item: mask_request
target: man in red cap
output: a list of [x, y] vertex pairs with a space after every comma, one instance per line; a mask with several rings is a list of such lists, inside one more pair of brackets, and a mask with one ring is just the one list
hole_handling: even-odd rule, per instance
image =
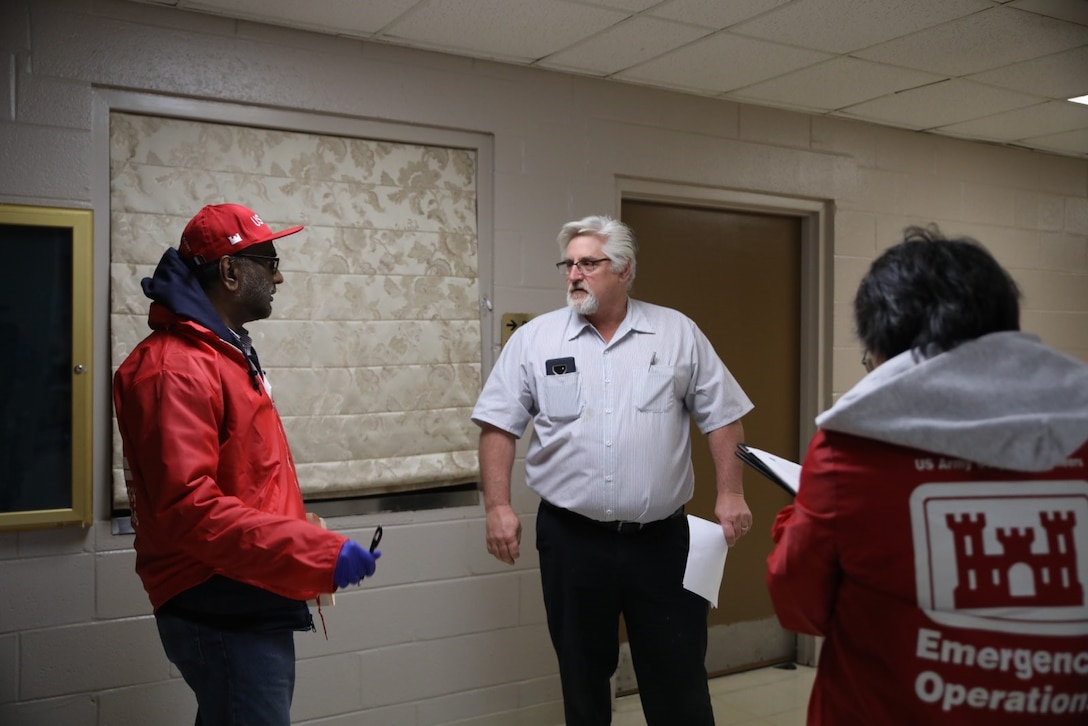
[[255, 212], [238, 204], [205, 205], [187, 225], [178, 248], [166, 250], [152, 277], [141, 282], [150, 300], [149, 325], [153, 332], [134, 349], [115, 373], [113, 393], [125, 461], [125, 474], [135, 538], [136, 568], [151, 601], [164, 648], [198, 698], [197, 723], [206, 726], [289, 726], [295, 672], [294, 631], [314, 629], [306, 601], [358, 582], [374, 573], [377, 556], [352, 540], [307, 521], [295, 467], [267, 380], [244, 324], [270, 316], [276, 286], [284, 282], [273, 241], [300, 231], [302, 226], [272, 232]]

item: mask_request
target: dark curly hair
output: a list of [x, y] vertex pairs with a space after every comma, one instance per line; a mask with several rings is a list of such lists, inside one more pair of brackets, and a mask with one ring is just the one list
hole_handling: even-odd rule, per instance
[[1019, 330], [1019, 304], [1021, 293], [1015, 281], [984, 247], [971, 238], [945, 238], [935, 225], [907, 227], [902, 241], [890, 248], [874, 261], [859, 286], [854, 302], [856, 332], [865, 349], [888, 359], [907, 350], [917, 349], [926, 357], [951, 349], [961, 343], [994, 332]]

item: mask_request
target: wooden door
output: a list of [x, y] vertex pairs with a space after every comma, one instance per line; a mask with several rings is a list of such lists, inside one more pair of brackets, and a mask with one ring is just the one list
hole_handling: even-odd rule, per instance
[[[676, 204], [627, 200], [622, 203], [621, 219], [632, 227], [639, 245], [632, 297], [678, 309], [695, 320], [756, 407], [743, 420], [747, 443], [795, 460], [799, 455], [802, 223], [800, 218]], [[789, 496], [746, 467], [744, 478], [746, 498], [754, 516], [753, 531], [729, 552], [717, 608], [710, 611], [711, 645], [707, 666], [713, 671], [729, 671], [793, 658], [794, 638], [778, 628], [765, 583], [765, 561], [771, 549], [770, 526], [777, 512], [789, 502]], [[687, 513], [714, 521], [714, 471], [704, 437], [693, 427], [693, 459], [697, 489]]]

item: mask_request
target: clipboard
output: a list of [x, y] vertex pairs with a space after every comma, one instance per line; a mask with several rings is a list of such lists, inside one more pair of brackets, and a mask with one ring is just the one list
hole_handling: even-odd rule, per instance
[[796, 496], [800, 486], [801, 465], [797, 463], [762, 450], [745, 444], [738, 444], [736, 454], [739, 458], [762, 475], [780, 487], [792, 496]]

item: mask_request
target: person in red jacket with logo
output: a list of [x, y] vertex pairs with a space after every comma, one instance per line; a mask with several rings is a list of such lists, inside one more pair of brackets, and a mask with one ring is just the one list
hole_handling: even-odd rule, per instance
[[1019, 289], [1007, 272], [975, 240], [943, 238], [935, 227], [914, 228], [871, 264], [854, 300], [855, 321], [870, 373], [816, 420], [819, 428], [807, 451], [795, 503], [781, 510], [773, 526], [774, 548], [768, 559], [767, 583], [781, 625], [792, 631], [825, 636], [808, 711], [808, 724], [841, 726], [882, 724], [1027, 725], [1088, 723], [1088, 365], [1042, 344], [1037, 337], [1019, 332]]
[[306, 601], [372, 576], [379, 553], [307, 520], [295, 467], [268, 381], [244, 325], [270, 316], [276, 286], [283, 283], [273, 240], [301, 231], [301, 225], [273, 233], [255, 212], [240, 205], [222, 204], [203, 207], [186, 226], [178, 248], [165, 251], [152, 277], [141, 282], [150, 300], [149, 325], [153, 332], [134, 349], [115, 373], [113, 396], [123, 447], [125, 474], [135, 538], [136, 570], [149, 596], [165, 651], [196, 695], [200, 726], [289, 726], [295, 672], [294, 631], [314, 628]]

